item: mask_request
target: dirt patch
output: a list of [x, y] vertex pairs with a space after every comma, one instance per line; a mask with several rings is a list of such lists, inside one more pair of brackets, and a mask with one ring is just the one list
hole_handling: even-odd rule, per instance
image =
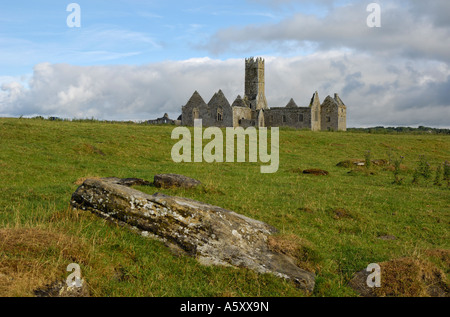
[[84, 143], [86, 144], [77, 145], [79, 146], [74, 147], [75, 152], [76, 152], [81, 155], [83, 154], [86, 155], [90, 155], [94, 154], [102, 156], [106, 156], [106, 154], [101, 150], [94, 146], [90, 144]]
[[349, 218], [353, 218], [353, 217], [349, 211], [343, 208], [335, 208], [330, 211], [332, 214], [334, 219], [338, 220], [340, 219]]
[[[349, 159], [347, 160], [346, 160], [339, 162], [336, 166], [340, 167], [351, 168], [357, 166], [364, 166], [366, 165], [366, 161], [362, 159]], [[374, 159], [376, 160], [371, 160], [372, 165], [377, 166], [385, 166], [389, 165], [388, 161], [384, 159]]]
[[347, 159], [349, 160], [345, 160], [340, 162], [335, 166], [349, 168], [356, 166], [364, 166], [365, 164], [365, 160], [359, 159]]
[[84, 177], [77, 179], [74, 183], [74, 184], [79, 186], [83, 184], [85, 180], [90, 179], [95, 179], [99, 180], [102, 178], [98, 177], [94, 176], [95, 177]]
[[311, 214], [315, 212], [310, 208], [306, 207], [300, 207], [302, 208], [298, 208], [298, 211], [307, 213], [311, 213]]
[[293, 257], [296, 261], [296, 265], [301, 268], [308, 271], [313, 272], [319, 270], [320, 268], [318, 264], [320, 258], [318, 254], [314, 249], [310, 242], [295, 235], [280, 235], [278, 236], [269, 236], [268, 241], [268, 245], [269, 249], [275, 252], [287, 255]]
[[76, 263], [83, 264], [87, 263], [87, 250], [82, 242], [78, 238], [47, 230], [38, 228], [0, 229], [0, 297], [19, 296], [17, 297], [34, 296], [33, 290], [44, 286], [50, 281], [63, 277], [67, 274], [66, 269], [67, 265], [71, 263]]
[[392, 235], [381, 235], [377, 237], [378, 239], [383, 240], [396, 240], [397, 238], [396, 236]]
[[381, 287], [377, 288], [369, 288], [366, 283], [369, 272], [363, 271], [356, 273], [349, 284], [353, 289], [363, 296], [368, 297], [449, 297], [449, 286], [444, 272], [431, 263], [425, 260], [410, 258], [399, 258], [391, 261], [380, 263], [381, 271]]
[[342, 147], [346, 146], [346, 144], [332, 143], [329, 145], [332, 146]]
[[308, 170], [303, 170], [303, 174], [308, 174], [320, 176], [325, 176], [329, 175], [329, 172], [324, 170], [318, 169], [306, 169]]
[[348, 170], [347, 175], [355, 176], [356, 175], [365, 175], [367, 176], [372, 175], [376, 175], [376, 173], [373, 169], [369, 169], [365, 167], [361, 166], [355, 166], [357, 167], [353, 167], [349, 172]]
[[440, 249], [434, 249], [430, 250], [426, 250], [425, 253], [428, 256], [432, 258], [436, 258], [440, 260], [447, 268], [447, 271], [450, 271], [450, 250]]
[[378, 166], [385, 166], [389, 164], [387, 160], [383, 159], [376, 159], [371, 161], [373, 165]]
[[[394, 171], [395, 169], [396, 168], [392, 165], [388, 165], [383, 168], [384, 171]], [[408, 167], [406, 165], [402, 164], [400, 164], [399, 169], [403, 171], [407, 171], [408, 169]]]

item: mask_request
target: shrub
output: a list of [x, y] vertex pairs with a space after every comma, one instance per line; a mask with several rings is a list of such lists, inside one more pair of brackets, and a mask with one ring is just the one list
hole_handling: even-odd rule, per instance
[[422, 176], [426, 179], [430, 179], [432, 175], [430, 164], [427, 161], [424, 155], [421, 155], [419, 158], [419, 163], [418, 170], [421, 176]]
[[439, 163], [436, 169], [436, 173], [435, 176], [434, 185], [441, 186], [442, 184], [441, 185], [442, 173], [442, 165], [440, 164]]
[[399, 186], [402, 182], [404, 180], [399, 178], [401, 164], [403, 160], [404, 157], [402, 155], [401, 157], [395, 160], [394, 161], [394, 168], [393, 172], [394, 176], [394, 184], [398, 184]]
[[447, 182], [447, 186], [450, 186], [450, 163], [449, 161], [445, 161], [443, 165], [443, 180]]
[[371, 167], [371, 151], [367, 151], [365, 155], [365, 166], [367, 169]]

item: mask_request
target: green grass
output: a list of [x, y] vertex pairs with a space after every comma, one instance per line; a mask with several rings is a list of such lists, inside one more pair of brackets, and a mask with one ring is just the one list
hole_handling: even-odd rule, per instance
[[[243, 269], [201, 266], [192, 258], [175, 256], [162, 244], [106, 222], [87, 212], [73, 211], [69, 206], [71, 195], [77, 189], [76, 180], [85, 177], [135, 177], [150, 180], [158, 173], [178, 173], [201, 180], [204, 186], [194, 190], [171, 189], [159, 192], [191, 198], [222, 207], [268, 223], [279, 229], [281, 235], [293, 235], [307, 241], [313, 250], [317, 277], [313, 296], [353, 296], [357, 295], [347, 284], [353, 273], [364, 269], [370, 264], [402, 257], [424, 255], [429, 250], [449, 250], [450, 192], [448, 185], [433, 186], [434, 171], [437, 166], [450, 158], [450, 137], [443, 135], [382, 135], [358, 133], [320, 132], [286, 129], [280, 130], [280, 168], [276, 174], [260, 174], [260, 163], [173, 163], [170, 150], [176, 141], [171, 139], [172, 126], [160, 127], [119, 123], [49, 121], [26, 119], [0, 119], [0, 230], [8, 238], [24, 229], [30, 237], [42, 237], [35, 232], [64, 236], [58, 242], [31, 252], [20, 243], [4, 238], [5, 242], [0, 241], [0, 295], [31, 296], [33, 290], [57, 279], [63, 280], [69, 275], [64, 269], [72, 262], [79, 263], [92, 295], [97, 296], [305, 296], [290, 283], [269, 275], [262, 275]], [[372, 165], [370, 171], [363, 168], [348, 174], [350, 169], [335, 166], [338, 162], [348, 159], [363, 159], [368, 150], [373, 159], [391, 159], [404, 156], [400, 176], [403, 180], [401, 185], [394, 184], [393, 171]], [[417, 185], [411, 183], [420, 155], [424, 155], [433, 170], [433, 176], [430, 180], [421, 179]], [[29, 268], [29, 282], [14, 288], [4, 276], [18, 273], [17, 263], [26, 263], [21, 272]], [[301, 174], [297, 171], [309, 168], [320, 168], [330, 172], [329, 176], [321, 177]], [[337, 218], [332, 211], [338, 208], [345, 209], [349, 217]], [[14, 260], [16, 270], [1, 264], [1, 259]], [[379, 240], [378, 235], [395, 235], [397, 240]], [[434, 260], [448, 275], [449, 269], [444, 262]], [[152, 187], [137, 188], [151, 194], [157, 190]]]

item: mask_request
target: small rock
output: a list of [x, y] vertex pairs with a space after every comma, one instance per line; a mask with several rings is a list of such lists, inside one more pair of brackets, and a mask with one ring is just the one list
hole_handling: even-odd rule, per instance
[[[350, 160], [345, 160], [338, 163], [336, 166], [341, 167], [350, 168], [354, 166], [365, 166], [366, 163], [365, 160], [359, 159], [348, 159]], [[384, 166], [388, 165], [388, 161], [384, 159], [374, 159], [376, 160], [371, 160], [371, 163], [376, 166]]]
[[182, 175], [174, 174], [159, 174], [154, 176], [154, 186], [158, 188], [171, 188], [175, 187], [184, 188], [193, 188], [201, 184], [201, 182], [192, 178], [187, 177]]
[[81, 287], [70, 287], [64, 282], [56, 282], [41, 288], [34, 291], [34, 295], [37, 297], [90, 297], [89, 289], [86, 283], [84, 281], [81, 285]]
[[136, 178], [125, 178], [123, 179], [114, 177], [110, 177], [108, 178], [103, 178], [103, 180], [117, 184], [129, 187], [134, 186], [148, 186], [152, 185], [152, 183], [148, 181], [142, 179]]
[[302, 207], [297, 210], [303, 212], [308, 213], [314, 213], [314, 211], [310, 208], [306, 207]]
[[384, 166], [388, 165], [388, 161], [384, 159], [375, 159], [377, 160], [372, 160], [372, 164], [376, 165], [377, 166]]
[[345, 160], [338, 163], [336, 166], [341, 167], [349, 168], [353, 166], [363, 166], [365, 165], [365, 161], [364, 160], [356, 159], [348, 159], [350, 160]]

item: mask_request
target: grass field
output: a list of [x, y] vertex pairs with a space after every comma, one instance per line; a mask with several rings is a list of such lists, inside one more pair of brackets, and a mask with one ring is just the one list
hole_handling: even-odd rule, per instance
[[[291, 283], [270, 275], [260, 275], [245, 269], [200, 266], [193, 258], [174, 256], [162, 243], [145, 238], [103, 220], [87, 212], [72, 210], [69, 206], [71, 195], [85, 177], [135, 177], [153, 181], [153, 175], [161, 173], [178, 173], [200, 180], [204, 185], [194, 190], [171, 189], [158, 192], [190, 198], [222, 207], [265, 222], [279, 229], [279, 234], [304, 246], [303, 265], [317, 274], [314, 296], [357, 296], [347, 284], [354, 273], [363, 270], [370, 264], [406, 257], [418, 258], [432, 262], [449, 277], [448, 253], [449, 249], [450, 189], [445, 180], [440, 179], [440, 186], [434, 184], [436, 167], [450, 159], [450, 136], [394, 134], [378, 135], [361, 133], [317, 132], [280, 129], [280, 166], [277, 174], [260, 174], [260, 163], [174, 163], [171, 158], [171, 150], [176, 141], [171, 139], [172, 128], [120, 123], [46, 121], [29, 119], [0, 119], [0, 296], [34, 296], [33, 291], [57, 281], [65, 280], [69, 274], [65, 268], [71, 263], [78, 263], [92, 296], [306, 296]], [[364, 159], [368, 151], [373, 159], [384, 159], [392, 163], [388, 166], [349, 168], [335, 166], [341, 161], [349, 159]], [[413, 185], [412, 180], [422, 154], [431, 167], [431, 179], [422, 177]], [[316, 167], [330, 172], [328, 176], [303, 175], [300, 170]], [[399, 171], [400, 184], [394, 184], [393, 161], [403, 156]], [[152, 194], [158, 190], [153, 187], [136, 188]], [[379, 236], [395, 236], [395, 240], [383, 240]]]

